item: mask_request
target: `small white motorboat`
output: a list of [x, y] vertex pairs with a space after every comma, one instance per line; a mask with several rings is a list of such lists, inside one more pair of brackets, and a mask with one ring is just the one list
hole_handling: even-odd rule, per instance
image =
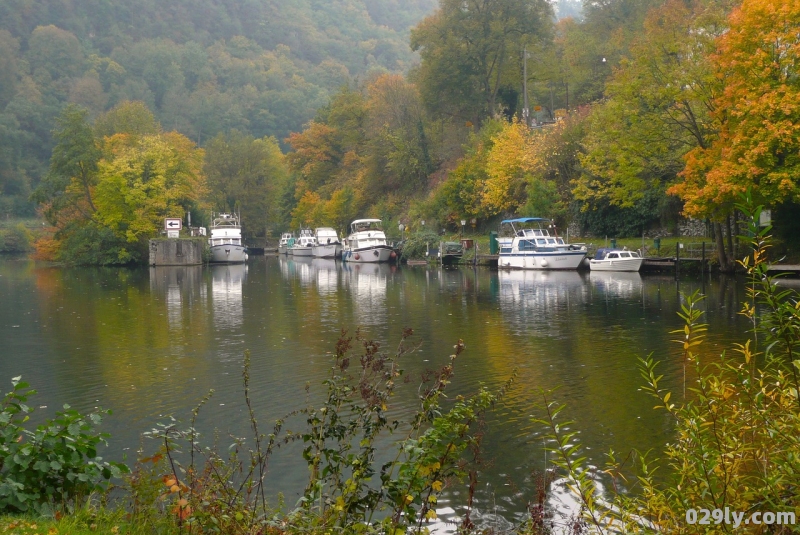
[[594, 258], [590, 260], [589, 264], [592, 271], [613, 271], [638, 272], [644, 260], [638, 252], [625, 249], [613, 249], [601, 248], [597, 250]]

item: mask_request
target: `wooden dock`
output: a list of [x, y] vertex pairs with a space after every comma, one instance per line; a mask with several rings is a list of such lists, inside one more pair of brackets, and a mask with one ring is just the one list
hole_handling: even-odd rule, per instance
[[783, 273], [790, 274], [795, 276], [800, 275], [800, 265], [786, 264], [775, 264], [769, 266], [767, 271], [770, 273]]

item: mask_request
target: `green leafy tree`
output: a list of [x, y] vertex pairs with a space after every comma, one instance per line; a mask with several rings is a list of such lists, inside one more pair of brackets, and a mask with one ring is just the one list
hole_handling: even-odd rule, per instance
[[235, 130], [226, 135], [220, 134], [209, 142], [206, 148], [204, 170], [208, 180], [211, 201], [215, 210], [240, 212], [245, 235], [260, 235], [268, 228], [275, 228], [280, 222], [280, 207], [279, 200], [283, 191], [288, 187], [288, 169], [277, 141], [273, 138], [255, 139], [251, 136]]
[[57, 121], [57, 127], [54, 133], [56, 143], [51, 159], [50, 171], [34, 193], [33, 198], [43, 209], [43, 213], [51, 225], [63, 230], [67, 224], [80, 220], [85, 222], [91, 220], [96, 210], [92, 197], [92, 190], [97, 182], [98, 163], [101, 157], [101, 151], [97, 143], [91, 126], [88, 121], [88, 110], [74, 105], [66, 107]]
[[552, 27], [552, 9], [549, 3], [538, 0], [442, 0], [436, 13], [425, 19], [411, 33], [411, 48], [420, 53], [421, 63], [414, 75], [427, 108], [437, 116], [451, 117], [479, 125], [488, 117], [496, 117], [503, 109], [514, 112], [517, 106], [516, 95], [521, 88], [523, 45], [550, 38]]

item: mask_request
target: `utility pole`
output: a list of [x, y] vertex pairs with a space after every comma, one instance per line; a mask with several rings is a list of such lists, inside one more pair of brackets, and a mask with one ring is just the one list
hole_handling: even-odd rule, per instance
[[527, 81], [527, 57], [528, 59], [527, 50], [527, 45], [524, 45], [523, 60], [523, 91], [524, 95], [523, 102], [523, 111], [522, 109], [523, 120], [526, 126], [526, 127], [530, 127], [530, 113], [528, 100]]

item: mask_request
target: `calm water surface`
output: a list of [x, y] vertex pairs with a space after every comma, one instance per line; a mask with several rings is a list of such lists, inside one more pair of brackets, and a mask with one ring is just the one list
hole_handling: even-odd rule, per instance
[[[307, 383], [314, 397], [328, 372], [330, 355], [341, 329], [358, 329], [390, 350], [396, 346], [403, 328], [411, 327], [422, 347], [405, 358], [405, 368], [412, 376], [445, 364], [457, 340], [462, 338], [468, 350], [458, 359], [452, 387], [456, 393], [473, 393], [479, 385], [500, 386], [517, 370], [518, 382], [505, 401], [490, 417], [485, 442], [488, 467], [482, 478], [477, 507], [479, 513], [513, 520], [536, 490], [531, 473], [545, 467], [541, 427], [530, 419], [543, 414], [542, 390], [557, 388], [555, 399], [568, 405], [562, 416], [573, 420], [592, 462], [602, 466], [607, 450], [658, 449], [672, 436], [666, 415], [652, 411], [653, 401], [642, 391], [637, 359], [652, 352], [663, 362], [666, 385], [680, 393], [684, 379], [679, 349], [669, 331], [683, 327], [677, 315], [683, 294], [703, 289], [708, 297], [702, 304], [710, 330], [703, 357], [711, 359], [732, 341], [741, 341], [748, 326], [736, 313], [745, 294], [742, 285], [730, 279], [690, 280], [622, 273], [522, 272], [380, 265], [344, 265], [330, 260], [257, 257], [245, 266], [125, 269], [40, 267], [27, 260], [0, 258], [0, 390], [7, 391], [12, 377], [20, 375], [40, 392], [33, 400], [41, 419], [66, 402], [84, 412], [97, 406], [114, 411], [102, 427], [113, 435], [105, 457], [132, 457], [143, 441], [140, 435], [170, 415], [188, 422], [192, 408], [211, 388], [217, 392], [200, 413], [199, 428], [242, 436], [248, 434], [241, 379], [244, 350], [251, 351], [252, 398], [262, 426], [305, 404]], [[292, 504], [303, 488], [307, 471], [297, 450], [285, 449], [273, 463], [270, 484]], [[399, 410], [412, 405], [414, 392], [398, 396]]]

